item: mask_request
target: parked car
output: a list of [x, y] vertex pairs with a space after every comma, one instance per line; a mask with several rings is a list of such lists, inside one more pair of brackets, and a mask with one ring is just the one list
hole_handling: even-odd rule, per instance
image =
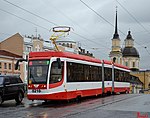
[[142, 89], [138, 91], [140, 92], [138, 93], [144, 93], [149, 91], [150, 89]]
[[0, 103], [1, 105], [4, 101], [9, 100], [16, 99], [14, 100], [18, 103], [21, 103], [24, 97], [25, 89], [25, 87], [23, 86], [25, 86], [20, 77], [16, 75], [0, 75]]

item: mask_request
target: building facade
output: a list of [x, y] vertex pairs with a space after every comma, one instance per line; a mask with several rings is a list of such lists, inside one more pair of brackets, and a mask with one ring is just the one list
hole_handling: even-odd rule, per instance
[[15, 54], [14, 54], [10, 52], [4, 50], [0, 50], [0, 75], [4, 75], [15, 74], [22, 76], [20, 77], [23, 78], [23, 73], [22, 75], [23, 71], [23, 65], [24, 64], [20, 63], [19, 68], [18, 70], [15, 70], [15, 65], [17, 60], [23, 57], [20, 56]]
[[122, 55], [120, 43], [121, 41], [119, 37], [117, 25], [117, 12], [116, 10], [116, 14], [115, 27], [115, 32], [112, 39], [112, 48], [110, 49], [112, 49], [109, 55], [111, 61], [114, 61], [115, 59], [115, 63], [123, 64], [122, 63]]
[[140, 57], [139, 53], [135, 47], [134, 46], [134, 39], [132, 38], [131, 31], [128, 31], [128, 33], [126, 39], [124, 41], [125, 45], [122, 49], [121, 46], [121, 41], [119, 37], [117, 25], [117, 10], [116, 13], [115, 28], [115, 32], [113, 36], [112, 43], [112, 48], [109, 55], [111, 61], [115, 61], [115, 63], [121, 64], [126, 66], [130, 68], [132, 70], [139, 70]]
[[60, 51], [67, 52], [71, 52], [77, 54], [79, 54], [79, 49], [77, 44], [78, 43], [74, 41], [67, 38], [64, 39], [55, 41], [57, 42], [56, 43]]
[[140, 80], [143, 84], [143, 89], [150, 89], [150, 70], [141, 70], [137, 71], [134, 71], [130, 73], [133, 75], [139, 77]]
[[132, 38], [131, 31], [128, 31], [128, 34], [125, 40], [124, 39], [125, 45], [126, 46], [122, 49], [122, 53], [123, 65], [128, 66], [130, 69], [136, 71], [134, 70], [139, 70], [139, 66], [140, 58], [139, 54], [137, 50], [134, 46], [134, 39]]
[[[28, 36], [22, 36], [18, 33], [17, 33], [12, 36], [6, 39], [1, 42], [0, 43], [0, 50], [2, 50], [15, 54], [13, 55], [18, 55], [20, 59], [21, 58], [27, 59], [28, 57], [29, 52], [34, 51], [43, 51], [52, 50], [53, 48], [51, 43], [49, 42], [44, 42], [44, 40], [39, 36], [37, 37], [31, 36], [32, 37]], [[20, 68], [21, 70], [19, 71], [22, 78], [25, 83], [27, 80], [27, 62], [21, 62], [20, 65], [21, 63], [21, 68]], [[16, 63], [16, 60], [19, 58], [15, 58], [15, 62], [14, 60], [13, 63]], [[15, 70], [14, 72], [9, 73], [11, 74], [14, 74]], [[5, 60], [2, 60], [7, 62], [6, 58]], [[3, 72], [2, 74], [4, 74]]]

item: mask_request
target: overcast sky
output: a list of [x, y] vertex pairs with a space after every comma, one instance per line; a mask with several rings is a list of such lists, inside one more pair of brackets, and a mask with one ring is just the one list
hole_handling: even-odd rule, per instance
[[116, 6], [118, 7], [118, 20], [119, 36], [121, 40], [121, 46], [124, 47], [124, 39], [126, 38], [128, 30], [130, 29], [132, 36], [135, 40], [134, 44], [139, 52], [140, 56], [140, 68], [150, 69], [150, 14], [149, 16], [150, 10], [150, 0], [99, 0], [48, 0], [0, 0], [0, 41], [1, 41], [18, 32], [22, 35], [36, 35], [36, 28], [38, 35], [39, 33], [44, 40], [48, 40], [52, 33], [48, 31], [56, 25], [67, 26], [74, 28], [68, 37], [71, 40], [77, 41], [82, 47], [94, 54], [94, 56], [100, 59], [109, 59], [109, 53], [111, 49], [111, 40], [113, 37], [114, 31], [114, 27], [111, 25], [114, 25]]

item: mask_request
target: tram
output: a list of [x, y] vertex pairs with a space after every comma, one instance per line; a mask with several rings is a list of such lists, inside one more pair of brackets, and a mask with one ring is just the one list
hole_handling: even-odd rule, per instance
[[[56, 51], [46, 51], [44, 52], [31, 52], [29, 53], [28, 64], [28, 85], [27, 98], [30, 100], [68, 100], [72, 99], [85, 97], [90, 96], [95, 96], [106, 93], [108, 94], [120, 92], [124, 92], [128, 93], [130, 89], [130, 85], [129, 81], [130, 79], [129, 68], [126, 67], [118, 64], [112, 64], [112, 62], [111, 61], [101, 60], [87, 56], [66, 52]], [[113, 76], [114, 80], [112, 81]]]

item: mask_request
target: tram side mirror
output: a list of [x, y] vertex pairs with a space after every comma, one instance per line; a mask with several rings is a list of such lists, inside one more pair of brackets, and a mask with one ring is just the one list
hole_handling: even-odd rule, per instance
[[17, 60], [17, 61], [15, 65], [15, 70], [17, 70], [19, 66], [19, 62], [21, 62], [26, 61], [27, 63], [27, 59], [21, 59]]
[[17, 70], [19, 65], [19, 61], [18, 59], [15, 65], [15, 70]]
[[60, 58], [57, 58], [58, 68], [59, 69], [61, 69], [61, 62]]

